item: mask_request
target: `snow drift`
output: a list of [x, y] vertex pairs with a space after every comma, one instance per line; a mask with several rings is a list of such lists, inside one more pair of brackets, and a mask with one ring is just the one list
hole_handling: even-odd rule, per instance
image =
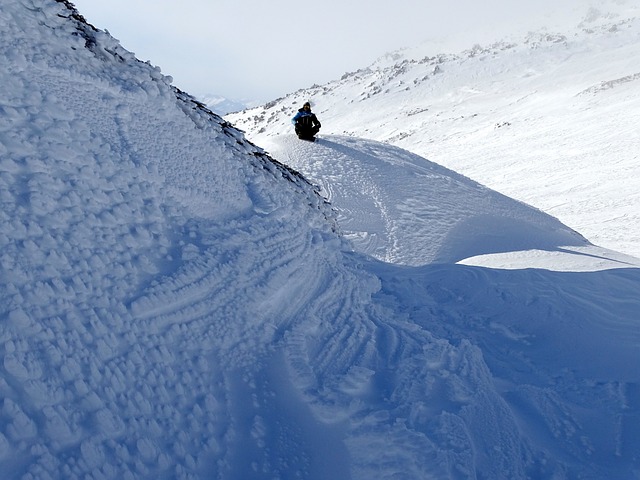
[[[639, 350], [637, 260], [595, 247], [555, 219], [403, 151], [373, 142], [336, 137], [302, 149], [285, 138], [272, 149], [277, 160], [244, 139], [242, 134], [171, 83], [156, 67], [138, 61], [105, 32], [92, 28], [67, 1], [6, 0], [0, 8], [0, 49], [7, 66], [0, 73], [3, 91], [0, 97], [0, 265], [0, 469], [4, 479], [157, 478], [283, 479], [446, 478], [638, 478], [640, 392], [635, 364]], [[583, 268], [564, 273], [543, 269], [498, 270], [454, 264], [471, 255], [510, 252], [526, 258], [525, 248], [547, 248], [559, 264], [582, 250]], [[406, 180], [418, 173], [409, 193], [384, 175], [390, 170]], [[286, 159], [313, 179], [318, 188], [281, 161]], [[510, 227], [486, 236], [486, 223]], [[425, 248], [405, 238], [413, 234]], [[590, 257], [599, 268], [584, 267]]]

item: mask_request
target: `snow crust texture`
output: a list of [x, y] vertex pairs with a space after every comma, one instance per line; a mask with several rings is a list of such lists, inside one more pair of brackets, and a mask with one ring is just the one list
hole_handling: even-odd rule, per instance
[[[92, 28], [66, 0], [4, 0], [0, 6], [0, 85], [0, 472], [2, 480], [187, 479], [637, 479], [640, 468], [640, 375], [636, 366], [640, 345], [640, 260], [593, 244], [557, 219], [400, 148], [350, 135], [322, 136], [317, 143], [300, 143], [291, 135], [272, 135], [263, 149], [246, 140], [243, 134], [176, 86], [157, 67], [139, 61], [106, 32]], [[476, 265], [493, 261], [495, 269]]]

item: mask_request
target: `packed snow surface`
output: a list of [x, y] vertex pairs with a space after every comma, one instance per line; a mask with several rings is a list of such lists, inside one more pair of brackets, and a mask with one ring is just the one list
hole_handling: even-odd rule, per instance
[[401, 148], [351, 135], [324, 135], [315, 143], [302, 142], [287, 132], [267, 138], [259, 149], [237, 130], [175, 86], [157, 68], [137, 60], [104, 31], [92, 29], [68, 3], [51, 0], [4, 0], [0, 6], [1, 83], [0, 108], [0, 473], [1, 479], [528, 479], [637, 479], [640, 471], [640, 324], [640, 259], [596, 245], [554, 217]]

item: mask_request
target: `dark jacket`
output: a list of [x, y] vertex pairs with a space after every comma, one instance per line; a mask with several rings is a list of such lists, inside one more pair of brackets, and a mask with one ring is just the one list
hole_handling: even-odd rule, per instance
[[315, 127], [320, 128], [321, 124], [317, 118], [315, 114], [310, 111], [305, 111], [302, 107], [292, 119], [292, 124], [296, 125], [304, 129], [308, 129], [310, 130]]

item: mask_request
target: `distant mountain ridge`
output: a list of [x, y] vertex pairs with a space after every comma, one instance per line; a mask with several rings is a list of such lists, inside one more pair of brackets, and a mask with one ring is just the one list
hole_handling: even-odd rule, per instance
[[205, 104], [214, 112], [219, 115], [226, 115], [230, 113], [238, 112], [256, 106], [257, 102], [252, 101], [236, 100], [227, 98], [223, 96], [215, 95], [211, 94], [202, 96], [201, 101]]

